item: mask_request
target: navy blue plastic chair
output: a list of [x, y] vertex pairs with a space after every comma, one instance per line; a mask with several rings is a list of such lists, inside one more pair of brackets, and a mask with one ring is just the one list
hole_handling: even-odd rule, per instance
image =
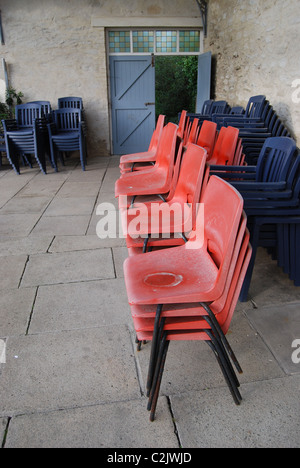
[[58, 108], [61, 109], [79, 109], [83, 110], [83, 99], [80, 97], [73, 97], [69, 96], [71, 97], [62, 97], [58, 99]]
[[54, 169], [58, 172], [57, 163], [57, 159], [60, 154], [77, 151], [79, 151], [82, 170], [85, 170], [86, 162], [87, 158], [86, 139], [81, 110], [79, 109], [69, 108], [71, 109], [59, 109], [54, 111], [52, 115], [53, 117], [53, 123], [48, 124], [49, 139], [50, 145], [51, 158]]
[[20, 157], [32, 168], [31, 157], [33, 154], [42, 172], [45, 174], [47, 173], [46, 162], [46, 145], [47, 127], [46, 129], [45, 119], [35, 118], [31, 127], [19, 127], [16, 120], [4, 120], [2, 121], [4, 132], [6, 150], [7, 158], [17, 174], [20, 174]]
[[40, 101], [31, 101], [30, 104], [37, 104], [41, 106], [42, 110], [42, 116], [44, 116], [48, 122], [51, 120], [51, 116], [52, 110], [51, 103], [48, 101], [44, 101], [38, 100]]

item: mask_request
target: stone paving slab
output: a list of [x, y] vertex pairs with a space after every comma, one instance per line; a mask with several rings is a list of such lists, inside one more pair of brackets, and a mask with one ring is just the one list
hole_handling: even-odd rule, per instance
[[0, 243], [0, 256], [16, 255], [31, 254], [46, 253], [53, 240], [53, 235], [44, 235], [39, 236], [31, 235], [30, 236], [21, 238], [1, 238]]
[[61, 188], [57, 194], [57, 198], [72, 198], [80, 196], [81, 197], [92, 197], [96, 198], [99, 191], [100, 186], [100, 182], [91, 182], [89, 183], [73, 181], [75, 182], [70, 182], [67, 180]]
[[17, 256], [1, 257], [0, 266], [0, 290], [9, 289], [13, 289], [18, 288], [26, 263], [28, 258], [27, 255], [19, 255]]
[[1, 374], [0, 401], [0, 416], [7, 416], [15, 414], [45, 411], [80, 406], [93, 405], [107, 402], [122, 401], [140, 398], [140, 393], [129, 332], [126, 326], [113, 326], [89, 329], [83, 329], [63, 332], [13, 337], [8, 338], [6, 352], [6, 361]]
[[47, 197], [36, 197], [32, 198], [28, 197], [17, 197], [12, 199], [6, 203], [4, 207], [0, 210], [0, 214], [17, 214], [30, 213], [28, 214], [35, 213], [42, 213], [47, 207], [51, 200], [51, 198]]
[[115, 278], [111, 249], [100, 249], [95, 251], [71, 252], [35, 255], [30, 255], [21, 283], [21, 287], [25, 287], [54, 284], [62, 283], [81, 282], [102, 279]]
[[45, 211], [44, 216], [68, 216], [87, 215], [91, 215], [94, 208], [95, 202], [95, 197], [82, 197], [66, 198], [62, 200], [61, 198], [55, 197], [48, 207]]
[[300, 373], [300, 364], [293, 363], [292, 356], [293, 351], [292, 344], [295, 340], [300, 340], [300, 302], [295, 303], [275, 305], [247, 311], [247, 316], [249, 320], [258, 332], [274, 355], [286, 374]]
[[150, 448], [154, 447], [165, 448], [178, 448], [178, 441], [174, 431], [172, 419], [165, 398], [160, 403], [160, 414], [154, 424], [149, 422], [149, 413], [145, 410], [146, 400], [142, 398], [130, 401], [118, 401], [110, 404], [39, 414], [19, 416], [11, 420], [5, 448], [126, 448], [130, 447], [141, 448]]
[[0, 337], [4, 338], [8, 336], [25, 334], [27, 330], [32, 309], [36, 294], [36, 288], [26, 288], [22, 289], [2, 290], [0, 296]]
[[39, 287], [33, 311], [29, 332], [34, 334], [38, 333], [103, 326], [110, 325], [130, 323], [131, 318], [123, 279], [109, 279], [111, 280], [92, 281], [77, 283], [63, 284]]
[[299, 394], [300, 382], [300, 376], [280, 378], [254, 382], [242, 385], [241, 390], [244, 399], [240, 406], [236, 406], [227, 392], [220, 388], [171, 396], [171, 400], [174, 417], [180, 440], [184, 448], [299, 448], [300, 432], [299, 418], [300, 406]]
[[53, 235], [51, 236], [60, 235], [84, 235], [88, 229], [90, 218], [90, 216], [69, 216], [61, 215], [59, 216], [43, 216], [36, 225], [32, 231], [33, 235]]
[[38, 214], [10, 214], [0, 215], [0, 238], [9, 236], [10, 238], [21, 237], [25, 237], [29, 235], [38, 221], [41, 216], [39, 212]]
[[[92, 250], [94, 249], [116, 247], [125, 247], [126, 243], [125, 239], [118, 239], [120, 238], [112, 239], [108, 238], [103, 240], [96, 235], [88, 235], [84, 236], [55, 236], [55, 238], [49, 249], [49, 252], [60, 252]], [[1, 251], [1, 243], [0, 245], [0, 253]]]
[[64, 178], [50, 178], [45, 176], [36, 180], [34, 179], [29, 182], [23, 189], [18, 192], [17, 197], [53, 197], [58, 191], [61, 187], [64, 182]]

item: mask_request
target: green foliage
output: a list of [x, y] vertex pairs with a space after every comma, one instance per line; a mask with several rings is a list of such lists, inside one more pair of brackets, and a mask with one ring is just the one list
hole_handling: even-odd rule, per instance
[[178, 122], [178, 113], [184, 110], [195, 113], [197, 90], [198, 57], [194, 56], [163, 56], [161, 57], [156, 57], [156, 63], [155, 61], [156, 71], [156, 117], [161, 114], [166, 115], [167, 121]]
[[10, 119], [14, 118], [15, 112], [14, 113], [15, 107], [15, 105], [18, 105], [22, 103], [23, 92], [18, 92], [13, 88], [9, 87], [6, 91], [6, 98], [5, 103], [0, 103], [0, 132], [2, 129], [2, 125], [1, 121], [6, 119]]

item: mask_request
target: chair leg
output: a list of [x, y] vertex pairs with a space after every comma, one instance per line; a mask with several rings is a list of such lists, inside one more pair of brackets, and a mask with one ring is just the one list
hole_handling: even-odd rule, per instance
[[248, 294], [250, 286], [256, 258], [257, 248], [259, 242], [260, 226], [260, 225], [255, 224], [253, 230], [253, 234], [251, 239], [250, 242], [252, 246], [252, 255], [250, 261], [244, 281], [241, 291], [239, 300], [242, 302], [246, 302], [248, 299]]
[[213, 325], [208, 317], [206, 317], [207, 321], [211, 328], [210, 332], [211, 332], [214, 338], [218, 343], [219, 348], [222, 353], [222, 355], [226, 361], [226, 364], [230, 372], [233, 377], [236, 386], [239, 387], [240, 385], [239, 381], [236, 375], [228, 355], [222, 340], [218, 334], [217, 330], [215, 330]]
[[164, 305], [158, 305], [157, 307], [153, 333], [150, 358], [147, 382], [147, 396], [149, 396], [150, 388], [151, 390], [152, 383], [155, 367], [155, 363], [157, 355], [158, 344], [159, 336], [159, 329], [161, 314], [163, 306]]
[[236, 405], [240, 405], [242, 398], [236, 384], [236, 380], [231, 372], [225, 357], [224, 356], [218, 342], [214, 337], [210, 330], [206, 330], [207, 335], [212, 339], [206, 341], [213, 351], [216, 357], [226, 382]]
[[163, 374], [169, 345], [170, 342], [166, 339], [167, 334], [164, 333], [161, 343], [159, 351], [159, 355], [157, 361], [153, 383], [149, 399], [148, 406], [148, 410], [150, 410], [150, 421], [153, 422], [155, 418], [155, 414], [159, 393]]
[[210, 319], [217, 331], [223, 343], [236, 367], [237, 371], [242, 375], [243, 371], [231, 347], [219, 324], [214, 314], [206, 303], [200, 303], [201, 305], [205, 310], [207, 312]]

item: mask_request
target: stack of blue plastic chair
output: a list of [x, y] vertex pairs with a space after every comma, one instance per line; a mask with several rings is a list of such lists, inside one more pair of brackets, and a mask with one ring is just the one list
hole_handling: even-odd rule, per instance
[[64, 153], [79, 151], [82, 170], [85, 170], [86, 162], [87, 158], [86, 139], [81, 109], [65, 108], [53, 111], [52, 115], [53, 121], [52, 123], [48, 124], [49, 139], [52, 163], [55, 171], [58, 171], [57, 164], [57, 160], [58, 156], [62, 157]]
[[46, 122], [43, 116], [42, 107], [38, 104], [29, 103], [16, 106], [15, 111], [15, 119], [2, 121], [4, 132], [6, 150], [8, 160], [16, 172], [20, 175], [20, 167], [19, 160], [21, 158], [32, 167], [31, 156], [33, 154], [42, 172], [46, 175], [46, 149], [47, 133]]
[[2, 154], [5, 153], [6, 153], [6, 147], [5, 142], [4, 135], [0, 134], [0, 168], [2, 165]]
[[[204, 102], [201, 113], [187, 113], [187, 118], [191, 124], [196, 117], [199, 122], [199, 127], [200, 129], [204, 120], [213, 121], [213, 115], [220, 115], [218, 114], [224, 115], [224, 114], [228, 115], [231, 110], [230, 106], [228, 104], [226, 100], [216, 101], [212, 100], [208, 100]], [[180, 113], [179, 118], [180, 120]]]
[[[248, 218], [248, 227], [251, 234], [252, 256], [241, 293], [240, 299], [242, 302], [247, 300], [258, 246], [262, 245], [275, 248], [277, 256], [281, 258], [283, 246], [282, 237], [278, 236], [277, 227], [280, 223], [280, 218], [274, 219], [281, 214], [285, 216], [285, 223], [288, 224], [289, 209], [295, 213], [299, 206], [299, 173], [300, 161], [297, 148], [293, 139], [286, 137], [272, 137], [265, 141], [256, 166], [211, 166], [211, 172], [229, 181], [242, 195], [244, 199], [244, 208]], [[267, 245], [261, 227], [264, 225], [271, 226]]]
[[252, 165], [256, 163], [262, 148], [267, 138], [278, 136], [291, 136], [288, 130], [276, 113], [264, 95], [250, 97], [245, 112], [241, 115], [213, 115], [213, 121], [217, 123], [219, 129], [223, 126], [232, 126], [239, 128], [247, 163]]

